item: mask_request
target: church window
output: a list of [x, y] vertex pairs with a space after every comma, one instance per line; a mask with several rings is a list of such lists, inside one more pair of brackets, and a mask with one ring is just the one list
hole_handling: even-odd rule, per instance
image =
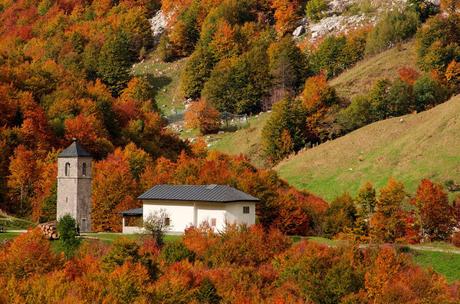
[[243, 214], [249, 214], [250, 212], [250, 207], [248, 206], [244, 206], [243, 209]]
[[170, 219], [171, 218], [167, 217], [165, 218], [164, 219], [164, 225], [166, 226], [170, 226]]
[[70, 170], [70, 163], [66, 163], [65, 166], [65, 176], [69, 176]]
[[216, 225], [216, 218], [211, 218], [211, 227], [215, 227]]
[[85, 176], [87, 175], [87, 167], [86, 163], [83, 163], [82, 166], [82, 175]]

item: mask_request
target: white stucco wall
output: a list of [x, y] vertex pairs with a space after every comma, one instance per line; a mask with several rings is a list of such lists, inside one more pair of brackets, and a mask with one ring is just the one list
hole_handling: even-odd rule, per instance
[[168, 215], [170, 219], [171, 228], [170, 232], [183, 232], [188, 227], [193, 225], [194, 221], [194, 208], [193, 204], [180, 202], [156, 201], [144, 201], [143, 208], [143, 217], [144, 221], [152, 214], [156, 211], [165, 210]]
[[126, 226], [126, 221], [124, 217], [122, 219], [122, 233], [125, 234], [140, 234], [145, 232], [146, 231], [142, 228], [144, 227], [130, 226]]
[[208, 222], [211, 227], [212, 225], [212, 219], [216, 219], [216, 224], [213, 228], [218, 231], [223, 230], [225, 226], [226, 214], [225, 203], [203, 203], [199, 202], [201, 203], [196, 203], [197, 215], [195, 225], [198, 226], [204, 222]]
[[[165, 210], [170, 219], [171, 226], [170, 233], [183, 233], [185, 229], [191, 226], [198, 226], [206, 220], [211, 226], [212, 218], [216, 218], [216, 223], [215, 230], [221, 230], [225, 228], [226, 223], [233, 224], [244, 224], [251, 225], [255, 224], [255, 202], [219, 203], [197, 202], [169, 201], [151, 201], [147, 200], [143, 202], [143, 219], [146, 220], [148, 216], [156, 211]], [[250, 210], [249, 214], [243, 214], [243, 206], [248, 206]], [[127, 231], [133, 230], [127, 227]]]
[[[251, 202], [238, 202], [236, 203], [226, 203], [226, 219], [228, 223], [233, 224], [240, 224], [255, 225], [255, 203]], [[249, 209], [249, 214], [243, 214], [243, 206], [248, 206], [250, 210]]]
[[143, 228], [141, 227], [135, 227], [127, 226], [123, 226], [122, 233], [125, 234], [140, 234], [145, 232]]

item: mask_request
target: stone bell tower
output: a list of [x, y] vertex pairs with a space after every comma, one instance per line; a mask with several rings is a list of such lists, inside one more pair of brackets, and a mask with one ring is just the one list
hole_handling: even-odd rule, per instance
[[57, 198], [57, 220], [67, 214], [71, 215], [76, 221], [81, 232], [91, 232], [91, 199], [92, 163], [91, 165], [92, 158], [90, 154], [82, 148], [82, 146], [74, 139], [73, 143], [58, 155]]

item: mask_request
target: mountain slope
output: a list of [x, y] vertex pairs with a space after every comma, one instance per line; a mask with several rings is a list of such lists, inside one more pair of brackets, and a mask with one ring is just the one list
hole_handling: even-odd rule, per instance
[[[376, 81], [385, 77], [391, 79], [398, 77], [398, 70], [402, 67], [408, 66], [416, 69], [416, 61], [415, 42], [412, 41], [393, 48], [371, 57], [365, 59], [329, 82], [329, 84], [335, 88], [340, 96], [350, 99], [355, 95], [367, 93]], [[255, 164], [260, 166], [264, 163], [261, 157], [261, 131], [265, 122], [268, 119], [269, 113], [264, 113], [258, 118], [251, 120], [249, 128], [236, 132], [229, 132], [222, 135], [211, 137], [212, 144], [211, 148], [229, 154], [243, 154], [248, 155]]]
[[251, 161], [251, 163], [258, 167], [263, 167], [264, 165], [262, 154], [261, 140], [262, 136], [262, 129], [270, 115], [270, 113], [266, 112], [253, 117], [249, 118], [249, 125], [234, 132], [227, 132], [223, 134], [212, 135], [208, 141], [211, 142], [210, 149], [219, 151], [227, 154], [234, 155], [242, 154], [248, 157]]
[[187, 57], [173, 62], [164, 62], [159, 59], [157, 54], [153, 52], [148, 59], [139, 63], [134, 65], [132, 72], [134, 76], [145, 76], [149, 79], [154, 90], [154, 99], [162, 111], [166, 116], [170, 115], [176, 110], [181, 110], [184, 108], [183, 97], [180, 91], [179, 84], [180, 86], [180, 74], [187, 61]]
[[371, 181], [378, 188], [386, 184], [388, 178], [393, 177], [405, 183], [409, 191], [414, 191], [421, 178], [430, 178], [439, 182], [444, 182], [449, 179], [460, 181], [460, 94], [447, 102], [425, 112], [407, 115], [400, 118], [394, 118], [378, 122], [359, 129], [345, 136], [300, 153], [282, 162], [275, 168], [281, 177], [285, 179], [292, 185], [302, 189], [307, 189], [329, 201], [346, 190], [354, 194], [364, 182]]
[[404, 44], [392, 48], [374, 56], [365, 59], [359, 62], [354, 66], [330, 81], [329, 84], [335, 88], [340, 96], [348, 98], [351, 98], [356, 95], [367, 93], [376, 81], [383, 78], [393, 79], [398, 76], [398, 70], [402, 67], [409, 67], [417, 69], [416, 64], [417, 56], [416, 54], [415, 41], [411, 41]]

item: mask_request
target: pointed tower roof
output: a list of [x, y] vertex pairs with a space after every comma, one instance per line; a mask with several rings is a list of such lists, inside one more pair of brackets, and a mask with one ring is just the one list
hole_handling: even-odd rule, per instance
[[74, 139], [71, 145], [69, 146], [58, 155], [58, 158], [62, 158], [81, 157], [91, 157], [91, 154], [84, 149], [77, 141], [78, 140]]

